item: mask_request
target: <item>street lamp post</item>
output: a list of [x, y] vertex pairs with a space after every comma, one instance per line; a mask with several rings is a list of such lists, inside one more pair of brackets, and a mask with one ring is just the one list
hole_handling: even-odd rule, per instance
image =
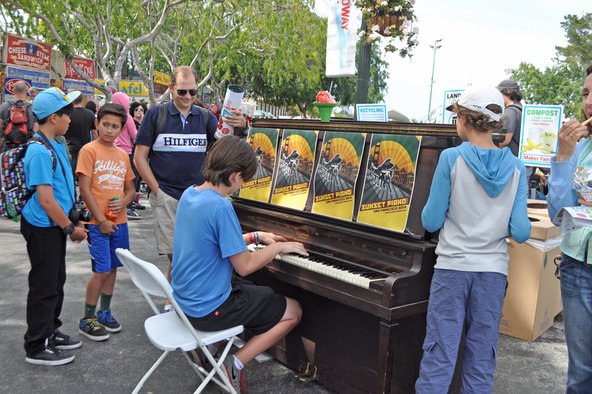
[[433, 61], [431, 77], [430, 90], [429, 98], [428, 113], [427, 118], [428, 122], [431, 114], [432, 94], [433, 85], [434, 81], [434, 73], [435, 67], [436, 51], [440, 48], [441, 48], [440, 42], [442, 42], [442, 39], [437, 39], [434, 43], [429, 45], [433, 50]]

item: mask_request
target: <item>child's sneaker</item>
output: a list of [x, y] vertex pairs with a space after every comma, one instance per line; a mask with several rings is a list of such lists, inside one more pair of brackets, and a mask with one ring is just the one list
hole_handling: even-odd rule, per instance
[[54, 366], [63, 365], [69, 363], [73, 361], [75, 357], [74, 355], [67, 351], [62, 351], [58, 349], [51, 345], [48, 345], [44, 350], [36, 354], [32, 355], [27, 354], [25, 360], [28, 363], [37, 365], [41, 365]]
[[142, 216], [134, 210], [132, 209], [128, 209], [127, 212], [127, 216], [128, 220], [141, 220], [142, 218]]
[[239, 394], [247, 394], [246, 384], [246, 380], [244, 374], [242, 370], [236, 371], [234, 368], [233, 355], [229, 355], [224, 361], [222, 370], [225, 371], [231, 384], [235, 391]]
[[97, 312], [96, 315], [98, 323], [102, 326], [107, 332], [114, 333], [121, 331], [121, 325], [117, 321], [112, 315], [110, 309], [105, 309]]
[[58, 330], [56, 330], [49, 339], [49, 344], [54, 346], [57, 349], [63, 350], [66, 349], [75, 349], [81, 347], [82, 345], [81, 341], [75, 339], [70, 337], [70, 336], [63, 333]]
[[109, 339], [109, 335], [101, 325], [99, 325], [96, 318], [84, 318], [80, 320], [79, 327], [79, 333], [89, 339], [93, 341], [103, 341]]

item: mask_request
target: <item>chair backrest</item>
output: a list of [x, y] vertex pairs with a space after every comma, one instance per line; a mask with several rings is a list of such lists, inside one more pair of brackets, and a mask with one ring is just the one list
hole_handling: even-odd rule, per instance
[[174, 298], [172, 288], [163, 273], [153, 264], [140, 259], [133, 255], [129, 250], [118, 248], [116, 251], [117, 256], [128, 271], [133, 282], [140, 290], [156, 314], [160, 312], [149, 295], [163, 297], [165, 297], [169, 299], [177, 315], [189, 330], [201, 347], [202, 342], [184, 313]]
[[133, 255], [129, 250], [118, 248], [116, 253], [123, 266], [126, 268], [133, 282], [140, 291], [156, 315], [161, 313], [151, 297], [152, 296], [168, 298], [172, 298], [172, 289], [161, 271], [157, 267], [150, 263], [140, 259]]

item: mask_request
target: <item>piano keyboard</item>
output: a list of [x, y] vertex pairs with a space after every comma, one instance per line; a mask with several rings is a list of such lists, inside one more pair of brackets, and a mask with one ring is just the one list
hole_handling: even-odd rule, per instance
[[386, 275], [343, 262], [319, 255], [311, 254], [307, 257], [296, 255], [288, 255], [276, 256], [276, 260], [280, 260], [299, 267], [315, 272], [364, 288], [369, 289], [372, 282], [384, 280]]

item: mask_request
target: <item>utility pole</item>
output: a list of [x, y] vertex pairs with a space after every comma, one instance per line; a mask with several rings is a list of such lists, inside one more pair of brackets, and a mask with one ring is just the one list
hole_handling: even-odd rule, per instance
[[440, 42], [442, 42], [442, 39], [437, 39], [434, 43], [429, 45], [433, 50], [433, 61], [430, 86], [429, 101], [427, 119], [429, 121], [431, 113], [432, 96], [432, 92], [434, 81], [434, 74], [435, 66], [436, 52], [441, 46]]
[[[356, 97], [356, 104], [368, 103], [369, 80], [370, 72], [371, 44], [363, 40], [360, 44], [357, 62], [358, 73]], [[367, 27], [367, 22], [363, 18], [361, 26], [361, 31], [366, 31]], [[354, 120], [357, 117], [355, 109], [354, 111]]]

